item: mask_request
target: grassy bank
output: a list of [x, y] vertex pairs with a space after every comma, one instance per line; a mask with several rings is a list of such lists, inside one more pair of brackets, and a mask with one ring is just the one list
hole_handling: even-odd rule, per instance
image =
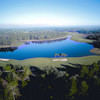
[[85, 34], [80, 34], [75, 32], [71, 32], [68, 34], [72, 36], [71, 39], [72, 40], [79, 42], [92, 43], [93, 41], [94, 40], [85, 39]]
[[[86, 35], [77, 33], [70, 32], [69, 34], [72, 36], [71, 39], [78, 42], [91, 43], [96, 40], [85, 39]], [[94, 48], [90, 50], [91, 53], [98, 54], [100, 55], [100, 49], [98, 48]]]
[[100, 55], [100, 49], [98, 48], [94, 48], [90, 50], [90, 52]]
[[63, 67], [67, 65], [74, 67], [76, 67], [76, 63], [78, 65], [82, 64], [83, 65], [89, 65], [95, 62], [98, 62], [100, 60], [100, 56], [88, 56], [84, 57], [67, 57], [68, 61], [63, 62], [61, 61], [57, 62], [55, 61], [51, 61], [55, 58], [35, 58], [23, 60], [19, 61], [20, 60], [14, 60], [4, 61], [0, 61], [0, 65], [2, 66], [7, 64], [11, 64], [16, 65], [17, 64], [29, 66], [29, 65], [38, 67], [38, 68], [42, 69], [47, 66], [58, 67]]
[[4, 48], [11, 47], [17, 47], [25, 43], [23, 41], [19, 41], [15, 43], [14, 43], [11, 45], [7, 45], [1, 46], [0, 44], [0, 48]]

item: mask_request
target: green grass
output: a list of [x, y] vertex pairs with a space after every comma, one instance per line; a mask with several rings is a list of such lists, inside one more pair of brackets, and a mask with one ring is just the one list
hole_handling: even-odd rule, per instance
[[[89, 43], [90, 44], [94, 41], [96, 40], [93, 40], [85, 39], [85, 34], [82, 34], [71, 32], [68, 34], [72, 36], [71, 39], [72, 40], [79, 42]], [[100, 49], [98, 48], [94, 48], [90, 50], [91, 53], [98, 54], [100, 55]]]
[[58, 67], [64, 67], [61, 65], [69, 65], [73, 67], [77, 67], [76, 66], [72, 64], [76, 64], [89, 65], [95, 63], [93, 62], [98, 62], [100, 60], [100, 56], [87, 56], [85, 57], [67, 57], [68, 61], [63, 62], [61, 61], [51, 61], [55, 58], [35, 58], [23, 60], [18, 61], [20, 60], [14, 60], [4, 61], [0, 61], [1, 66], [8, 64], [13, 64], [14, 65], [19, 64], [23, 66], [23, 65], [30, 66], [28, 65], [32, 66], [35, 66], [41, 69], [42, 69], [47, 66]]
[[75, 32], [71, 32], [68, 34], [72, 36], [71, 39], [78, 42], [82, 42], [89, 43], [93, 42], [93, 40], [85, 39], [84, 37], [85, 35], [84, 34], [80, 34]]
[[23, 41], [19, 41], [11, 45], [17, 47], [25, 43]]
[[25, 43], [23, 41], [19, 41], [19, 42], [14, 43], [11, 45], [7, 45], [1, 46], [0, 44], [0, 48], [4, 48], [11, 47], [17, 47]]
[[100, 48], [94, 48], [90, 50], [90, 52], [100, 55]]

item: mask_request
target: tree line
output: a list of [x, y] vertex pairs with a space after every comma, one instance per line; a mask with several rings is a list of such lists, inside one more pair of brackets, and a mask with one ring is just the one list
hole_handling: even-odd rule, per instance
[[62, 37], [66, 36], [68, 33], [67, 32], [63, 32], [52, 30], [41, 30], [27, 29], [0, 29], [0, 45], [3, 46], [9, 46], [19, 41], [24, 40], [32, 40], [37, 39], [35, 40], [46, 39], [50, 39]]
[[100, 48], [100, 32], [99, 34], [95, 33], [96, 34], [91, 34], [87, 36], [87, 39], [95, 40], [95, 42], [94, 40], [92, 44], [94, 45], [94, 47]]
[[55, 58], [59, 57], [57, 58], [62, 57], [67, 57], [67, 54], [63, 53], [57, 54], [56, 52], [55, 54]]
[[1, 27], [0, 32], [0, 46], [10, 46], [15, 43], [22, 40], [32, 40], [36, 39], [37, 40], [46, 39], [50, 39], [63, 37], [69, 34], [67, 33], [70, 32], [76, 32], [84, 34], [91, 34], [86, 38], [91, 39], [97, 39], [99, 35], [100, 38], [100, 28], [96, 27], [95, 28], [91, 27], [82, 27], [84, 28], [80, 27], [73, 27], [71, 28], [52, 28], [48, 29], [50, 28], [44, 29], [40, 29], [28, 28], [24, 29], [26, 28], [20, 28], [16, 29], [18, 28], [13, 29], [15, 28], [9, 29], [2, 29]]

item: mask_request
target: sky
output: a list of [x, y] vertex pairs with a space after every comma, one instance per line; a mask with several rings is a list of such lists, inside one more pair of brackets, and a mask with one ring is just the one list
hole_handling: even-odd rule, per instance
[[56, 26], [63, 26], [87, 25], [100, 25], [100, 0], [0, 0], [0, 25], [33, 25]]

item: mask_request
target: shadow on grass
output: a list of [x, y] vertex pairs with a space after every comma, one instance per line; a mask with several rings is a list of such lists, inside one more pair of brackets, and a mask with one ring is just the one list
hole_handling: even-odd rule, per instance
[[35, 76], [38, 76], [44, 73], [45, 72], [35, 66], [31, 66], [30, 68], [32, 72], [32, 74], [35, 74]]
[[[80, 70], [83, 65], [79, 64], [77, 64], [67, 63], [71, 65], [67, 65], [61, 64], [61, 66], [65, 67], [63, 68], [57, 68], [58, 70], [65, 71], [68, 73], [70, 74], [68, 75], [75, 75], [77, 72], [77, 74], [80, 73]], [[76, 67], [74, 67], [70, 66], [72, 65]]]

